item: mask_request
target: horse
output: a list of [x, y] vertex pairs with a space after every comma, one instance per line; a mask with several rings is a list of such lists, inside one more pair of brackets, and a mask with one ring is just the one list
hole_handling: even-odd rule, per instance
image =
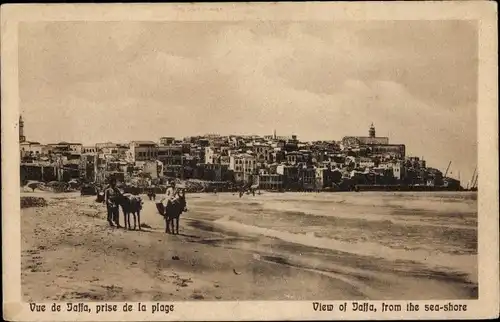
[[[187, 210], [186, 206], [187, 206], [185, 195], [183, 192], [178, 198], [173, 201], [166, 207], [164, 211], [164, 215], [166, 226], [165, 233], [179, 234], [179, 225], [180, 215]], [[174, 228], [174, 219], [175, 221], [175, 231]], [[171, 225], [171, 231], [170, 228], [170, 223]]]
[[119, 199], [119, 203], [122, 209], [124, 217], [124, 222], [125, 228], [131, 230], [130, 218], [130, 214], [134, 215], [133, 216], [134, 222], [134, 230], [136, 230], [138, 223], [138, 229], [141, 230], [140, 213], [142, 209], [143, 202], [141, 197], [139, 196], [128, 193], [124, 193]]

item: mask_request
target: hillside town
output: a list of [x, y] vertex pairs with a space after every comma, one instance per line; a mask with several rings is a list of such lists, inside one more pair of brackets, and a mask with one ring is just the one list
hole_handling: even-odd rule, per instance
[[139, 187], [161, 186], [171, 180], [183, 181], [190, 186], [192, 191], [226, 191], [237, 187], [251, 189], [275, 191], [340, 191], [359, 189], [399, 189], [403, 187], [424, 190], [442, 189], [451, 190], [461, 190], [460, 182], [435, 168], [428, 167], [424, 159], [407, 155], [405, 144], [391, 144], [388, 137], [377, 137], [374, 124], [369, 127], [368, 136], [346, 136], [341, 140], [302, 142], [296, 135], [280, 136], [275, 133], [263, 136], [251, 135], [226, 135], [210, 134], [179, 139], [174, 137], [160, 137], [158, 141], [106, 142], [86, 145], [76, 142], [42, 143], [28, 140], [24, 135], [24, 122], [20, 116], [19, 132], [21, 163], [21, 185], [31, 180], [43, 182], [73, 182], [102, 185], [112, 176], [124, 184]]

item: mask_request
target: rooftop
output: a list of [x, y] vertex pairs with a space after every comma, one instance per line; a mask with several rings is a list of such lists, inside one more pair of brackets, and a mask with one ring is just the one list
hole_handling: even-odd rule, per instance
[[136, 145], [156, 145], [156, 143], [152, 141], [132, 141], [131, 144]]
[[47, 145], [83, 145], [80, 143], [74, 143], [64, 142], [61, 142], [57, 143], [52, 143]]

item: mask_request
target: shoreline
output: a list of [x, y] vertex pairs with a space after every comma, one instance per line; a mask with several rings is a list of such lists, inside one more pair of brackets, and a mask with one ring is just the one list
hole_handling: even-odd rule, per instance
[[[357, 192], [352, 190], [340, 190], [336, 191], [326, 190], [320, 190], [319, 192], [313, 191], [283, 191], [261, 190], [261, 195], [298, 194], [309, 194], [307, 195], [316, 194], [335, 194], [339, 193], [343, 194], [350, 193], [357, 195], [359, 193], [368, 193], [372, 192], [379, 193], [399, 193], [397, 192], [406, 193], [406, 192], [413, 193], [444, 193], [477, 194], [479, 191], [467, 190], [448, 190], [445, 189], [441, 190], [361, 190]], [[20, 187], [20, 192], [26, 194], [48, 193], [59, 194], [69, 194], [80, 193], [80, 190], [64, 191], [53, 191], [36, 189], [34, 192], [29, 189], [24, 187]], [[204, 191], [187, 191], [186, 194], [203, 195], [214, 195], [214, 192]], [[238, 193], [237, 191], [219, 191], [215, 194], [232, 194], [234, 195]], [[146, 192], [140, 192], [139, 195], [147, 196]], [[252, 194], [244, 193], [244, 197]], [[255, 196], [260, 196], [257, 192]], [[84, 195], [87, 196], [96, 196], [94, 195]], [[157, 196], [161, 194], [157, 192]]]
[[[104, 207], [94, 202], [94, 197], [81, 197], [77, 194], [37, 193], [46, 196], [48, 207], [21, 209], [22, 229], [22, 290], [25, 300], [71, 299], [144, 301], [149, 300], [310, 300], [319, 298], [344, 300], [369, 299], [377, 300], [410, 299], [477, 298], [477, 284], [463, 273], [415, 261], [410, 258], [402, 259], [356, 251], [356, 245], [325, 248], [305, 244], [296, 237], [288, 240], [274, 234], [264, 234], [257, 229], [246, 230], [237, 224], [225, 225], [220, 221], [225, 215], [216, 209], [232, 212], [228, 205], [234, 203], [252, 206], [258, 199], [232, 197], [227, 194], [216, 197], [204, 194], [191, 200], [188, 213], [180, 221], [181, 234], [176, 236], [163, 234], [163, 221], [155, 211], [153, 202], [146, 199], [141, 221], [147, 225], [142, 232], [108, 228], [105, 221]], [[208, 201], [214, 210], [207, 210], [205, 206]], [[473, 264], [475, 256], [466, 256]], [[309, 240], [307, 234], [300, 238]]]

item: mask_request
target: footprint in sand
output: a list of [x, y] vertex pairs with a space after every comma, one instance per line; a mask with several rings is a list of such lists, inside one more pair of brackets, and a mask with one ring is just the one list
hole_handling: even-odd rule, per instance
[[191, 296], [192, 299], [200, 300], [204, 299], [204, 296], [201, 294], [197, 293], [193, 293]]

